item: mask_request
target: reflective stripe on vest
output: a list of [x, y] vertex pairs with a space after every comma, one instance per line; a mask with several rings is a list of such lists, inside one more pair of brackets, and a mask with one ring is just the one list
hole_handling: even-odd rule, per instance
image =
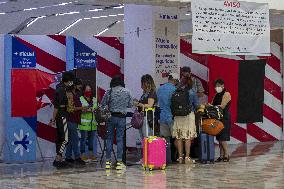
[[[86, 113], [81, 113], [81, 124], [79, 125], [86, 126], [94, 126], [96, 125], [95, 116], [92, 112], [84, 112]], [[81, 95], [80, 100], [81, 102], [83, 107], [88, 107], [89, 105], [88, 101], [82, 96]], [[97, 104], [95, 96], [93, 99], [93, 109], [96, 109], [97, 108]]]

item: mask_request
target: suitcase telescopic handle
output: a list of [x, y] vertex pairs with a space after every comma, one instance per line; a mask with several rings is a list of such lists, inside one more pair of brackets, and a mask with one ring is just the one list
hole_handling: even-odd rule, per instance
[[148, 126], [149, 128], [148, 122], [147, 113], [148, 111], [152, 111], [153, 115], [153, 122], [152, 120], [153, 126], [153, 135], [151, 136], [154, 136], [154, 129], [155, 131], [154, 124], [155, 126], [154, 122], [155, 118], [154, 117], [155, 108], [147, 108], [145, 109], [146, 115], [146, 125], [145, 123], [146, 129], [146, 135], [148, 138], [149, 134], [149, 130]]

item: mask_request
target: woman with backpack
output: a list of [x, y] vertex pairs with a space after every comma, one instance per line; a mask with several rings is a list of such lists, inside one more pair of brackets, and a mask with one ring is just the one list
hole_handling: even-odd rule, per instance
[[[177, 104], [172, 101], [173, 106], [172, 105], [172, 109], [174, 117], [174, 122], [172, 134], [173, 137], [177, 139], [175, 143], [178, 149], [178, 154], [179, 156], [177, 161], [180, 163], [184, 163], [189, 164], [194, 163], [194, 161], [190, 159], [190, 151], [191, 141], [195, 138], [197, 137], [196, 127], [195, 120], [195, 113], [194, 113], [196, 109], [199, 105], [199, 101], [198, 97], [196, 93], [192, 88], [192, 83], [193, 83], [190, 77], [182, 77], [181, 80], [181, 84], [177, 89], [172, 98], [174, 98], [175, 93], [179, 92], [185, 94], [186, 97], [184, 101], [180, 103], [183, 104], [187, 106], [187, 115], [183, 115], [181, 112], [179, 115], [179, 111], [174, 108], [174, 104]], [[185, 158], [184, 155], [184, 148], [185, 150]], [[176, 107], [176, 109], [180, 108]], [[181, 95], [180, 98], [182, 98]], [[177, 100], [179, 100], [178, 97]]]

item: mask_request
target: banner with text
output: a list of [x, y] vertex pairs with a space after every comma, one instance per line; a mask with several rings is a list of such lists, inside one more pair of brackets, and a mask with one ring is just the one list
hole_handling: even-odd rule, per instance
[[269, 12], [269, 8], [268, 4], [261, 3], [257, 3], [233, 1], [200, 0], [199, 0], [193, 0], [191, 5], [193, 28], [193, 53], [208, 54], [247, 55], [270, 56], [270, 35]]
[[167, 77], [169, 73], [179, 73], [179, 48], [180, 50], [179, 43], [179, 23], [178, 8], [169, 8], [165, 9], [165, 8], [156, 7], [155, 20], [154, 34], [155, 38], [154, 44], [155, 58], [155, 74], [156, 72], [155, 79], [156, 85], [158, 86], [168, 81]]

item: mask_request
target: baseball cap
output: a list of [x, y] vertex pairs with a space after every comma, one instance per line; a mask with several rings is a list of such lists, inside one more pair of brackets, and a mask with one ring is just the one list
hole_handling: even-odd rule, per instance
[[170, 73], [168, 77], [168, 79], [177, 80], [179, 80], [179, 75], [176, 73]]

